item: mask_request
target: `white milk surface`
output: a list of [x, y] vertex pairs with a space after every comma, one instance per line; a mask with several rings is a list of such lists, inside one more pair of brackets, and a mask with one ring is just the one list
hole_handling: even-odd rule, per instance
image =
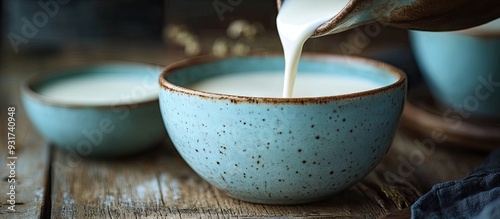
[[67, 78], [56, 80], [45, 85], [38, 90], [40, 94], [65, 103], [88, 105], [103, 105], [122, 104], [135, 103], [146, 100], [152, 100], [156, 98], [158, 94], [158, 87], [147, 83], [139, 77], [135, 77], [127, 74], [89, 74], [76, 77]]
[[[277, 27], [284, 51], [285, 61], [285, 75], [282, 97], [292, 97], [298, 64], [304, 43], [314, 32], [316, 28], [336, 15], [346, 6], [349, 0], [285, 0], [277, 16]], [[310, 84], [310, 86], [315, 86], [314, 84]]]
[[[283, 72], [252, 72], [248, 73], [233, 74], [216, 77], [199, 82], [189, 86], [192, 89], [215, 93], [255, 97], [273, 97], [278, 98], [282, 97]], [[382, 86], [382, 85], [364, 78], [330, 74], [306, 73], [297, 75], [297, 79], [293, 93], [293, 97], [312, 97], [329, 96], [353, 93], [374, 89]]]

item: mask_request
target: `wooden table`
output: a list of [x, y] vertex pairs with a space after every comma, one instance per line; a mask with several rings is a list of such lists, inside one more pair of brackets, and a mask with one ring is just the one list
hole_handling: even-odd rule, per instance
[[[434, 150], [428, 153], [416, 144], [426, 137], [414, 136], [403, 130], [398, 130], [392, 148], [375, 170], [354, 186], [323, 201], [304, 205], [286, 206], [251, 204], [230, 198], [203, 180], [192, 171], [180, 157], [166, 137], [163, 144], [141, 154], [127, 158], [102, 160], [80, 157], [53, 147], [43, 140], [27, 118], [19, 98], [19, 85], [28, 76], [41, 70], [46, 71], [55, 67], [76, 65], [111, 59], [142, 61], [151, 63], [166, 64], [181, 58], [183, 54], [154, 45], [126, 48], [120, 48], [102, 45], [92, 49], [78, 46], [65, 48], [58, 54], [41, 57], [32, 57], [12, 54], [3, 56], [0, 78], [0, 165], [0, 218], [184, 218], [224, 218], [285, 217], [323, 218], [338, 217], [363, 218], [378, 218], [389, 217], [406, 218], [410, 216], [409, 206], [436, 183], [462, 178], [479, 165], [488, 154], [479, 152], [459, 150], [437, 144]], [[16, 201], [15, 212], [10, 212], [6, 193], [9, 192], [7, 161], [7, 106], [16, 108], [16, 190]]]

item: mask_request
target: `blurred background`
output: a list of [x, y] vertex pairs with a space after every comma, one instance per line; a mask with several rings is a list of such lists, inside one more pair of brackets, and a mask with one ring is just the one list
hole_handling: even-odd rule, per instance
[[[242, 1], [233, 12], [225, 12], [223, 21], [217, 16], [217, 12], [211, 1], [203, 0], [189, 0], [157, 1], [147, 0], [143, 1], [133, 0], [118, 1], [114, 0], [109, 1], [89, 0], [82, 1], [60, 0], [18, 0], [16, 1], [3, 1], [3, 28], [4, 34], [13, 33], [21, 36], [28, 32], [32, 32], [28, 26], [34, 26], [35, 35], [23, 36], [28, 39], [29, 43], [23, 44], [21, 49], [26, 52], [34, 50], [54, 49], [69, 44], [78, 44], [101, 43], [107, 41], [128, 41], [136, 43], [157, 43], [162, 41], [162, 30], [170, 23], [177, 23], [184, 24], [193, 29], [205, 29], [222, 28], [232, 20], [240, 18], [247, 18], [256, 19], [268, 25], [276, 13], [274, 2], [266, 0], [254, 1]], [[4, 43], [9, 44], [8, 39], [4, 37]]]
[[[100, 1], [96, 0], [74, 1], [66, 0], [62, 1], [52, 0], [18, 0], [14, 1], [3, 1], [4, 13], [4, 35], [12, 33], [23, 37], [30, 41], [19, 46], [20, 52], [46, 51], [59, 49], [66, 44], [89, 43], [94, 43], [111, 39], [128, 40], [156, 41], [160, 40], [165, 4], [159, 1]], [[10, 44], [8, 37], [4, 38], [4, 44]]]
[[19, 0], [15, 1], [3, 1], [2, 5], [3, 33], [3, 45], [10, 44], [8, 34], [12, 33], [30, 41], [19, 46], [20, 52], [32, 52], [37, 49], [46, 51], [60, 49], [66, 45], [75, 44], [82, 44], [117, 43], [124, 42], [138, 44], [149, 44], [162, 42], [162, 35], [164, 28], [171, 24], [184, 24], [198, 34], [208, 30], [218, 29], [226, 27], [232, 20], [245, 18], [260, 22], [270, 29], [274, 26], [273, 22], [276, 12], [276, 7], [274, 2], [266, 0], [252, 1], [245, 1], [234, 7], [234, 10], [223, 13], [222, 20], [218, 15], [212, 1], [202, 0], [192, 0], [186, 1], [178, 0], [164, 1], [140, 0], [110, 1], [88, 0], [82, 1], [60, 0]]

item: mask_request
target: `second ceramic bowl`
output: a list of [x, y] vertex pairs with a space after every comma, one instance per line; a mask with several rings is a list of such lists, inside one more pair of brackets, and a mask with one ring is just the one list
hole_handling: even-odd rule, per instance
[[458, 117], [462, 119], [475, 118], [491, 120], [495, 119], [500, 120], [500, 18], [487, 24], [474, 28], [460, 31], [446, 32], [432, 32], [414, 31], [410, 32], [411, 40], [415, 56], [432, 94], [445, 109], [443, 117], [454, 119]]
[[250, 202], [270, 204], [297, 204], [319, 200], [351, 186], [371, 171], [389, 149], [403, 108], [406, 90], [406, 77], [402, 72], [386, 64], [366, 59], [328, 55], [309, 55], [305, 54], [299, 65], [299, 72], [313, 72], [336, 75], [350, 75], [354, 81], [361, 78], [368, 79], [380, 86], [376, 89], [344, 95], [303, 98], [273, 98], [240, 96], [212, 93], [190, 89], [190, 85], [204, 79], [233, 74], [251, 74], [258, 71], [283, 71], [284, 61], [282, 57], [277, 55], [260, 55], [219, 59], [212, 57], [202, 57], [185, 60], [168, 66], [160, 77], [160, 106], [164, 122], [170, 137], [178, 151], [187, 163], [204, 179], [232, 197]]
[[63, 70], [50, 74], [40, 74], [27, 80], [22, 87], [22, 100], [28, 115], [34, 125], [44, 138], [52, 143], [57, 147], [62, 148], [82, 157], [89, 156], [112, 157], [132, 154], [158, 144], [165, 136], [165, 130], [162, 123], [158, 103], [157, 86], [157, 78], [161, 70], [158, 66], [138, 63], [120, 63], [108, 63]]

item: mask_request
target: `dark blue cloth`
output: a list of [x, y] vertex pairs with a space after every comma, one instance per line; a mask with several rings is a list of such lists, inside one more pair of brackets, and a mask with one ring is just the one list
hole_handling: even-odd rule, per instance
[[412, 218], [492, 218], [500, 219], [500, 148], [491, 153], [484, 163], [467, 177], [460, 180], [446, 182], [434, 185], [431, 190], [416, 201], [411, 208]]

